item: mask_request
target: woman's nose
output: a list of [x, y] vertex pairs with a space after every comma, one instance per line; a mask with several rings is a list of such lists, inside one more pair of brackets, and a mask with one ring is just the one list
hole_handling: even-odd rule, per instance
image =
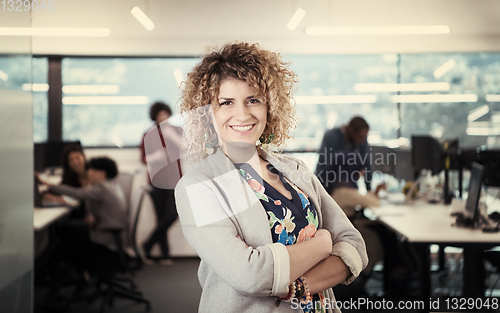
[[248, 119], [251, 115], [248, 107], [245, 103], [240, 103], [236, 105], [235, 110], [235, 118], [240, 121], [244, 121]]

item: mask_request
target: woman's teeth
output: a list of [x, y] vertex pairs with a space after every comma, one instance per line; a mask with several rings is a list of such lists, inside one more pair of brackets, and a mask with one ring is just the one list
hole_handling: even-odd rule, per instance
[[244, 132], [250, 130], [253, 126], [254, 125], [250, 125], [246, 126], [232, 126], [230, 127], [237, 131], [242, 132]]

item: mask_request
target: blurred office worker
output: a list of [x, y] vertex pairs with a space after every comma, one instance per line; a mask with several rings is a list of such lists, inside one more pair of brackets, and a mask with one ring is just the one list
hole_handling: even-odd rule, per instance
[[[151, 183], [151, 175], [155, 175], [150, 172], [148, 178], [151, 185], [151, 195], [154, 205], [157, 221], [157, 226], [143, 245], [143, 247], [146, 259], [152, 259], [151, 252], [154, 245], [159, 243], [161, 251], [161, 263], [168, 265], [172, 264], [170, 257], [167, 234], [168, 228], [174, 223], [178, 216], [175, 203], [173, 188], [159, 188], [162, 187]], [[158, 128], [158, 132], [152, 129], [153, 133], [160, 135], [163, 147], [158, 147], [158, 150], [166, 149], [171, 152], [180, 150], [178, 144], [182, 132], [181, 128], [170, 125], [167, 120], [171, 117], [172, 113], [171, 107], [163, 102], [155, 102], [150, 108], [150, 117], [155, 123], [154, 128]], [[147, 164], [147, 154], [151, 155], [150, 151], [146, 152], [148, 149], [146, 139], [148, 133], [145, 133], [140, 147], [142, 163]], [[177, 173], [164, 173], [166, 179], [177, 177]], [[166, 170], [176, 170], [176, 168], [171, 166], [166, 166]], [[165, 152], [161, 150], [160, 157], [166, 157]], [[159, 129], [161, 129], [166, 130], [164, 132]]]
[[365, 179], [367, 191], [372, 189], [370, 185], [372, 176], [370, 162], [366, 162], [369, 158], [370, 147], [367, 141], [369, 126], [365, 119], [359, 116], [354, 116], [347, 125], [342, 126], [338, 128], [334, 128], [327, 131], [324, 136], [319, 151], [319, 155], [318, 162], [316, 167], [315, 174], [328, 192], [332, 193], [332, 184], [335, 179], [329, 171], [337, 165], [335, 155], [339, 152], [347, 154], [351, 154], [359, 155], [364, 164], [365, 172]]

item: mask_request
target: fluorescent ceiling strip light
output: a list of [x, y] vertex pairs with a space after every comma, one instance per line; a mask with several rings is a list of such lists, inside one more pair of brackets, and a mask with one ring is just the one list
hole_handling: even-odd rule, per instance
[[182, 70], [179, 68], [175, 68], [174, 71], [174, 75], [176, 82], [179, 88], [184, 79], [183, 76]]
[[500, 94], [490, 94], [486, 95], [486, 101], [489, 102], [500, 102]]
[[375, 103], [377, 100], [377, 96], [373, 95], [332, 95], [328, 96], [298, 96], [294, 97], [296, 103], [301, 105], [308, 104], [337, 104], [360, 103]]
[[364, 92], [386, 92], [409, 91], [449, 91], [450, 87], [449, 83], [445, 82], [432, 82], [430, 83], [399, 83], [401, 84], [393, 83], [358, 83], [354, 85], [354, 91], [361, 93]]
[[477, 102], [478, 98], [476, 94], [437, 94], [433, 95], [395, 95], [391, 97], [391, 102], [398, 103], [448, 103], [471, 102]]
[[26, 83], [22, 85], [22, 90], [26, 91], [41, 92], [47, 92], [49, 89], [49, 84], [37, 83], [32, 84]]
[[445, 25], [436, 25], [434, 26], [384, 26], [362, 27], [310, 27], [306, 28], [306, 34], [316, 36], [335, 36], [358, 35], [409, 35], [432, 34], [450, 34], [450, 27]]
[[155, 26], [154, 24], [148, 17], [139, 7], [136, 6], [131, 9], [131, 13], [145, 28], [149, 31], [153, 30]]
[[287, 28], [290, 30], [295, 30], [298, 25], [306, 14], [306, 11], [301, 8], [298, 8], [290, 20], [287, 25]]
[[56, 37], [60, 36], [71, 37], [105, 37], [110, 36], [111, 32], [110, 28], [33, 28], [11, 27], [0, 27], [0, 36], [52, 36]]
[[120, 90], [120, 85], [66, 85], [62, 87], [63, 93], [68, 94], [118, 94]]
[[468, 116], [467, 119], [469, 123], [474, 121], [485, 115], [489, 112], [490, 109], [488, 105], [484, 105], [470, 111]]
[[88, 96], [82, 97], [63, 97], [62, 101], [64, 105], [144, 105], [149, 103], [149, 98], [146, 96], [94, 96], [96, 97]]
[[489, 128], [481, 127], [467, 127], [466, 130], [466, 134], [472, 136], [499, 136], [500, 134], [500, 127]]
[[435, 70], [433, 73], [434, 76], [437, 80], [453, 68], [456, 64], [457, 63], [453, 60], [449, 60]]
[[8, 74], [7, 74], [4, 72], [0, 70], [0, 79], [4, 80], [2, 81], [7, 81], [8, 79]]

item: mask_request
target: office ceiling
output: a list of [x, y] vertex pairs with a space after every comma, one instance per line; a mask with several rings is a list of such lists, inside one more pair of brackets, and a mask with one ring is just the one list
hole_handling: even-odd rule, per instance
[[[94, 27], [111, 29], [111, 36], [103, 38], [33, 37], [32, 53], [43, 54], [98, 55], [153, 55], [162, 56], [202, 54], [208, 46], [235, 40], [258, 42], [266, 48], [291, 53], [338, 53], [435, 52], [500, 51], [500, 1], [495, 0], [216, 0], [67, 0], [54, 2], [54, 12], [38, 11], [32, 13], [32, 27]], [[305, 34], [305, 27], [316, 26], [392, 26], [397, 25], [449, 25], [452, 33], [445, 35], [323, 36], [309, 36]], [[155, 24], [154, 30], [148, 31], [131, 15], [130, 10], [134, 6], [139, 6]], [[288, 30], [286, 25], [298, 6], [307, 12], [295, 31]]]

